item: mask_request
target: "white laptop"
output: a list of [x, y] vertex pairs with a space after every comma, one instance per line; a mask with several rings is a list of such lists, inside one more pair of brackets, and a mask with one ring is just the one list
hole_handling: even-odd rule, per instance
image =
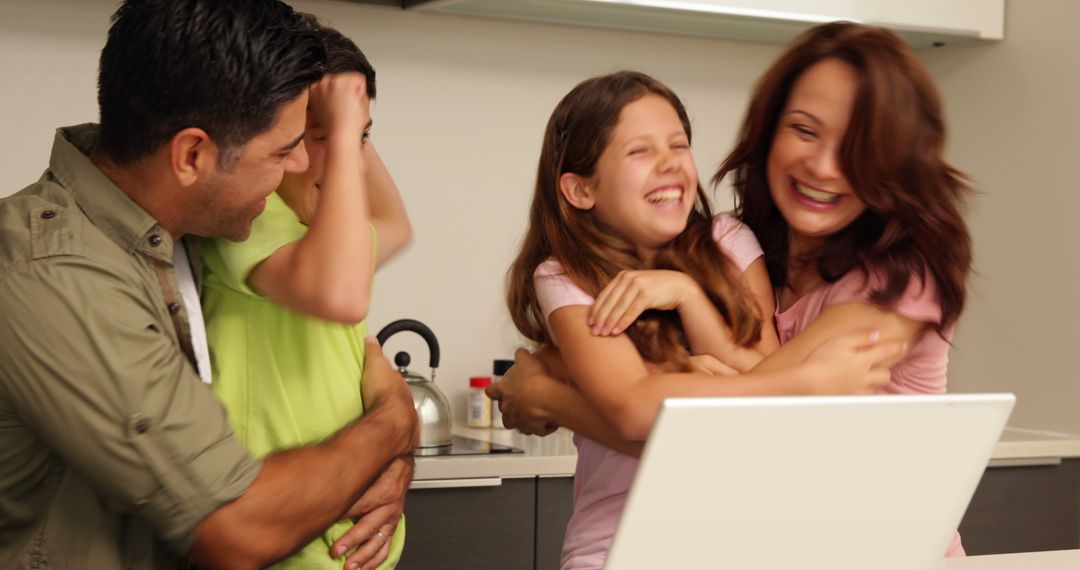
[[938, 567], [983, 473], [1016, 399], [1012, 394], [672, 399], [665, 401], [645, 450], [605, 568], [609, 570], [655, 569], [886, 570], [932, 570]]

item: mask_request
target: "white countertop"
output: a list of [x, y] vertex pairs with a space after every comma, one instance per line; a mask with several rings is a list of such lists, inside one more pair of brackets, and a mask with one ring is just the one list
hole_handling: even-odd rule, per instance
[[420, 457], [416, 458], [414, 480], [466, 479], [500, 477], [514, 478], [527, 477], [573, 477], [577, 458], [576, 449], [572, 441], [572, 432], [563, 428], [546, 437], [528, 436], [516, 431], [503, 429], [479, 429], [462, 426], [454, 426], [453, 434], [515, 447], [523, 450], [524, 454], [508, 454]]
[[938, 570], [1075, 570], [1080, 567], [1080, 550], [1056, 551], [967, 557], [946, 559]]
[[[458, 425], [453, 434], [511, 446], [524, 450], [524, 454], [511, 454], [429, 457], [417, 458], [414, 476], [415, 481], [454, 479], [485, 479], [535, 477], [566, 477], [574, 475], [576, 460], [576, 449], [572, 441], [572, 433], [562, 428], [548, 437], [527, 436], [514, 431], [502, 429], [476, 429]], [[1054, 464], [1065, 458], [1080, 458], [1080, 436], [1051, 432], [1008, 427], [995, 447], [989, 467]]]

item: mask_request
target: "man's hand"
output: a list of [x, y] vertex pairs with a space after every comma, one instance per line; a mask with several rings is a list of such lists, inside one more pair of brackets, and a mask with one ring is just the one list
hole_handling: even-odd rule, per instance
[[503, 416], [504, 426], [509, 429], [517, 429], [523, 433], [531, 435], [547, 435], [559, 428], [554, 419], [534, 395], [545, 389], [552, 384], [557, 384], [561, 382], [550, 375], [548, 370], [540, 360], [526, 350], [518, 349], [515, 353], [515, 364], [500, 381], [489, 386], [486, 391], [490, 398], [497, 401]]
[[375, 568], [389, 555], [389, 541], [400, 519], [409, 485], [412, 479], [414, 464], [412, 456], [398, 456], [347, 512], [348, 517], [358, 517], [356, 523], [331, 546], [331, 557], [338, 558], [355, 549], [345, 561], [344, 568]]
[[376, 339], [370, 337], [365, 340], [365, 361], [361, 389], [363, 402], [367, 413], [387, 413], [401, 423], [401, 429], [410, 431], [412, 445], [409, 450], [402, 450], [401, 453], [410, 452], [419, 442], [419, 429], [418, 420], [413, 403], [411, 393], [405, 381], [384, 356], [381, 347]]

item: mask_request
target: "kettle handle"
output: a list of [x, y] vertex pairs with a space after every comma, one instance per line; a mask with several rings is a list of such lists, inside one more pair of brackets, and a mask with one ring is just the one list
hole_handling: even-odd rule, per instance
[[391, 336], [402, 331], [411, 331], [420, 335], [426, 342], [428, 346], [430, 357], [429, 366], [434, 369], [438, 367], [440, 356], [440, 351], [438, 343], [432, 330], [422, 323], [416, 320], [410, 319], [399, 319], [388, 324], [381, 329], [377, 335], [377, 339], [380, 345], [384, 345], [387, 339]]

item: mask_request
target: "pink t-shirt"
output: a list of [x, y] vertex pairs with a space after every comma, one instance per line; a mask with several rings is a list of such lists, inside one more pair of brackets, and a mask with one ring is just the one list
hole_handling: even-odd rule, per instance
[[[625, 456], [577, 433], [574, 438], [578, 451], [574, 485], [574, 511], [566, 529], [562, 554], [561, 570], [600, 570], [603, 566], [638, 465], [638, 460]], [[539, 304], [546, 320], [557, 309], [568, 306], [593, 304], [595, 299], [571, 281], [558, 261], [549, 259], [539, 266], [533, 275]], [[752, 232], [730, 215], [720, 214], [714, 218], [713, 236], [721, 248], [732, 260], [741, 274], [762, 252]]]
[[[871, 272], [869, 280], [862, 271], [856, 270], [849, 272], [833, 284], [824, 284], [800, 298], [784, 311], [777, 310], [775, 317], [779, 339], [782, 345], [804, 330], [828, 308], [847, 303], [869, 303], [872, 292], [885, 284], [882, 275]], [[891, 382], [882, 389], [881, 393], [900, 394], [925, 393], [945, 393], [947, 382], [948, 353], [954, 330], [950, 327], [945, 331], [944, 338], [934, 330], [925, 331], [914, 343], [907, 357], [892, 369]], [[928, 273], [925, 285], [916, 277], [911, 280], [907, 288], [891, 309], [910, 319], [936, 325], [941, 320], [941, 308], [937, 299], [936, 284]], [[729, 254], [737, 263], [755, 259], [762, 254], [760, 246], [732, 250]], [[965, 556], [959, 534], [955, 533], [945, 556]]]

